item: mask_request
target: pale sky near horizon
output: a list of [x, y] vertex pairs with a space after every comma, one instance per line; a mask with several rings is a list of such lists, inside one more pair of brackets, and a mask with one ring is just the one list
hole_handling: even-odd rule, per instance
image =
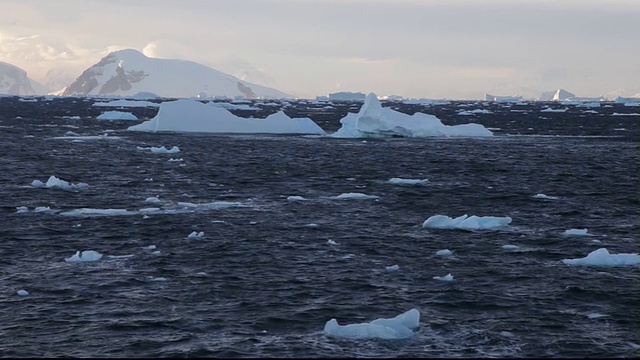
[[581, 96], [600, 96], [620, 89], [623, 96], [640, 93], [640, 0], [235, 0], [20, 0], [0, 0], [0, 60], [21, 67], [35, 80], [55, 85], [76, 77], [111, 51], [132, 47], [152, 57], [191, 60], [225, 71], [220, 65], [232, 58], [241, 58], [276, 81], [276, 88], [303, 97], [312, 97], [338, 91], [374, 92], [380, 95], [394, 94], [409, 97], [468, 99], [482, 98], [484, 94], [538, 96], [541, 92], [562, 88]]

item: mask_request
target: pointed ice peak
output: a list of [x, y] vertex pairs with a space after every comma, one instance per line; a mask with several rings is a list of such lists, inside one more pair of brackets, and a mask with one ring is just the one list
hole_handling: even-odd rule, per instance
[[552, 101], [562, 101], [576, 97], [575, 96], [575, 94], [569, 92], [563, 89], [558, 89], [554, 95], [552, 99]]
[[366, 96], [365, 101], [358, 114], [359, 116], [363, 116], [376, 117], [380, 116], [382, 111], [382, 106], [376, 94], [372, 92]]

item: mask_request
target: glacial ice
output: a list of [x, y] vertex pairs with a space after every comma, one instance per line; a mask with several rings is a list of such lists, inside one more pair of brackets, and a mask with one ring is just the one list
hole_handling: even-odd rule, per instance
[[393, 318], [380, 318], [367, 323], [363, 323], [344, 325], [339, 325], [336, 319], [331, 319], [325, 324], [324, 333], [329, 336], [341, 338], [356, 339], [368, 339], [372, 338], [389, 339], [404, 339], [412, 337], [414, 334], [413, 330], [419, 326], [420, 312], [414, 308]]
[[135, 115], [130, 112], [112, 111], [108, 111], [103, 113], [97, 117], [97, 120], [138, 120], [138, 119]]
[[325, 131], [309, 118], [299, 118], [293, 119], [287, 116], [283, 111], [270, 115], [264, 119], [245, 118], [239, 117], [224, 109], [208, 105], [192, 99], [182, 99], [174, 101], [162, 103], [156, 116], [151, 119], [140, 124], [129, 127], [128, 131], [165, 132], [189, 132], [212, 133], [259, 133], [282, 134], [325, 134]]
[[36, 180], [32, 181], [31, 186], [38, 188], [59, 188], [67, 190], [84, 189], [88, 188], [90, 186], [85, 183], [72, 184], [66, 181], [60, 179], [54, 176], [50, 176], [50, 177], [45, 184], [41, 180]]
[[412, 179], [396, 178], [392, 178], [388, 180], [388, 183], [396, 185], [417, 185], [424, 184], [428, 182], [428, 179]]
[[463, 229], [467, 230], [482, 229], [495, 229], [504, 227], [511, 223], [512, 219], [509, 217], [477, 216], [472, 216], [468, 217], [466, 214], [456, 218], [452, 218], [444, 215], [434, 215], [425, 220], [422, 226], [425, 228], [446, 229]]
[[615, 266], [640, 265], [640, 255], [636, 253], [630, 253], [610, 254], [607, 248], [600, 248], [591, 252], [585, 258], [569, 259], [563, 259], [562, 262], [568, 265], [595, 266]]
[[454, 280], [454, 278], [450, 273], [444, 276], [435, 276], [432, 278], [436, 280], [450, 282]]
[[79, 250], [74, 255], [70, 257], [65, 259], [66, 262], [88, 262], [97, 261], [101, 259], [103, 255], [98, 252], [91, 250], [87, 250], [89, 251], [82, 251], [82, 254]]
[[450, 126], [444, 124], [435, 116], [418, 112], [413, 115], [408, 115], [389, 108], [383, 108], [375, 93], [370, 93], [366, 98], [365, 102], [358, 113], [350, 113], [340, 120], [342, 127], [330, 136], [337, 138], [393, 137], [419, 137], [448, 136], [481, 137], [492, 136], [492, 132], [481, 125], [474, 123]]
[[594, 236], [591, 234], [589, 234], [587, 229], [585, 228], [583, 229], [572, 229], [566, 230], [561, 234], [564, 236]]

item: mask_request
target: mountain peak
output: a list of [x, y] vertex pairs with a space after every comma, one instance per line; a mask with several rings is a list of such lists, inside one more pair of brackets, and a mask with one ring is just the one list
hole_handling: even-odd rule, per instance
[[61, 95], [112, 95], [129, 96], [139, 92], [152, 92], [162, 97], [174, 97], [179, 98], [192, 97], [203, 94], [211, 96], [241, 97], [252, 98], [260, 97], [271, 98], [289, 98], [293, 96], [272, 88], [251, 83], [201, 64], [185, 60], [149, 58], [139, 51], [132, 49], [124, 49], [109, 53], [97, 63], [87, 69], [71, 84], [64, 91]]

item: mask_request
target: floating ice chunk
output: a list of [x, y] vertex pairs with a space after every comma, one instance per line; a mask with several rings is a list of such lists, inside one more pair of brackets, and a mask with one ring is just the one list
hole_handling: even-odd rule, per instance
[[356, 255], [354, 254], [349, 254], [342, 256], [341, 259], [345, 259], [344, 260], [353, 258]]
[[152, 207], [150, 208], [143, 208], [138, 210], [139, 212], [144, 214], [145, 213], [150, 213], [157, 212], [161, 211], [161, 209], [156, 207]]
[[162, 146], [160, 147], [151, 147], [150, 150], [153, 153], [158, 153], [171, 154], [180, 152], [180, 149], [176, 146], [174, 146], [170, 149], [165, 148], [167, 147]]
[[80, 208], [63, 212], [59, 215], [68, 216], [77, 216], [81, 217], [88, 216], [119, 216], [134, 215], [138, 213], [135, 211], [131, 211], [124, 209], [104, 209], [84, 208]]
[[399, 270], [400, 269], [399, 265], [395, 264], [395, 265], [385, 267], [385, 271], [390, 272], [395, 272]]
[[501, 336], [511, 338], [516, 336], [512, 333], [507, 331], [504, 331], [500, 332], [500, 334]]
[[330, 245], [338, 245], [338, 243], [333, 240], [330, 239], [326, 242]]
[[590, 313], [586, 316], [590, 319], [596, 319], [604, 317], [607, 317], [607, 315], [599, 313]]
[[89, 251], [82, 251], [82, 254], [79, 250], [74, 255], [70, 257], [65, 259], [66, 262], [88, 262], [97, 261], [101, 259], [103, 255], [97, 252], [92, 250], [87, 250]]
[[388, 180], [388, 183], [396, 185], [415, 185], [424, 184], [428, 182], [428, 180], [426, 179], [410, 179], [396, 178], [392, 178]]
[[436, 255], [439, 256], [451, 256], [453, 254], [452, 251], [451, 251], [447, 249], [443, 249], [445, 250], [440, 250], [436, 252]]
[[28, 207], [24, 206], [18, 206], [20, 207], [16, 207], [17, 213], [25, 213], [29, 211]]
[[34, 208], [34, 212], [38, 213], [43, 212], [50, 212], [52, 211], [49, 206], [45, 207], [42, 206]]
[[492, 114], [494, 113], [490, 111], [485, 109], [474, 109], [474, 110], [467, 111], [469, 110], [462, 110], [458, 112], [458, 115], [466, 115], [485, 114]]
[[287, 199], [289, 201], [303, 201], [308, 199], [303, 198], [305, 197], [299, 196], [288, 196]]
[[38, 188], [58, 188], [70, 190], [71, 189], [85, 189], [89, 187], [89, 185], [85, 183], [71, 184], [68, 182], [60, 179], [54, 176], [50, 176], [50, 177], [45, 184], [41, 180], [36, 180], [32, 181], [31, 186]]
[[598, 266], [619, 266], [636, 265], [640, 264], [640, 256], [636, 253], [632, 253], [610, 254], [606, 248], [601, 248], [589, 253], [585, 258], [571, 259], [563, 259], [562, 263], [569, 265]]
[[412, 309], [393, 318], [381, 318], [368, 323], [351, 324], [342, 326], [338, 324], [337, 319], [331, 319], [325, 324], [324, 333], [329, 336], [352, 339], [367, 339], [371, 338], [390, 339], [403, 339], [412, 337], [414, 334], [413, 330], [419, 326], [420, 312], [416, 309]]
[[358, 199], [377, 199], [380, 197], [373, 195], [368, 195], [361, 193], [343, 193], [341, 194], [331, 198], [341, 200]]
[[156, 204], [163, 204], [164, 202], [165, 201], [161, 200], [157, 197], [149, 197], [144, 200], [145, 203]]
[[18, 290], [17, 293], [17, 295], [22, 296], [28, 296], [29, 294], [29, 292], [25, 290]]
[[423, 226], [425, 228], [448, 229], [463, 229], [467, 230], [482, 229], [492, 229], [501, 228], [506, 226], [513, 220], [509, 217], [501, 217], [483, 216], [479, 217], [474, 215], [469, 217], [466, 214], [453, 219], [444, 215], [434, 215], [424, 221]]
[[449, 282], [454, 280], [454, 278], [450, 273], [445, 276], [442, 277], [438, 276], [434, 276], [433, 279], [442, 281], [446, 281]]
[[519, 248], [520, 247], [516, 245], [512, 245], [508, 244], [507, 245], [503, 245], [502, 248], [502, 249], [509, 250], [514, 250]]
[[315, 228], [321, 227], [319, 226], [321, 225], [314, 223], [311, 223], [304, 225], [304, 227]]
[[171, 158], [167, 161], [170, 162], [182, 162], [184, 161], [183, 158], [179, 158], [173, 159], [175, 158]]
[[434, 116], [422, 113], [416, 113], [412, 115], [408, 115], [389, 108], [383, 108], [375, 93], [370, 93], [367, 97], [358, 114], [350, 113], [340, 120], [342, 127], [330, 136], [340, 138], [388, 137], [420, 137], [443, 136], [465, 136], [469, 137], [482, 136], [493, 136], [492, 132], [479, 124], [466, 124], [450, 126], [442, 124], [441, 120]]
[[125, 259], [133, 257], [135, 255], [129, 254], [131, 255], [107, 255], [108, 258], [113, 259]]
[[188, 238], [200, 238], [204, 237], [204, 232], [198, 232], [194, 231], [188, 235]]
[[135, 115], [130, 112], [112, 111], [108, 111], [103, 113], [97, 117], [97, 120], [138, 120], [138, 119]]
[[144, 246], [143, 249], [148, 250], [152, 250], [156, 249], [156, 245], [147, 245], [149, 246]]
[[157, 250], [158, 251], [153, 251], [152, 254], [155, 255], [160, 255], [161, 253], [161, 251]]
[[593, 236], [592, 234], [588, 234], [588, 230], [585, 228], [583, 229], [573, 229], [565, 230], [564, 233], [561, 234], [564, 236]]
[[535, 198], [542, 199], [546, 199], [553, 200], [558, 199], [558, 197], [550, 196], [540, 193], [533, 196]]
[[156, 116], [148, 121], [128, 128], [129, 131], [170, 132], [228, 133], [260, 133], [283, 134], [325, 134], [325, 131], [309, 118], [290, 118], [282, 110], [263, 119], [248, 119], [237, 116], [225, 109], [211, 106], [192, 99], [182, 99], [161, 104]]
[[553, 109], [548, 107], [539, 111], [542, 112], [559, 113], [563, 113], [567, 111], [567, 108], [559, 109]]

